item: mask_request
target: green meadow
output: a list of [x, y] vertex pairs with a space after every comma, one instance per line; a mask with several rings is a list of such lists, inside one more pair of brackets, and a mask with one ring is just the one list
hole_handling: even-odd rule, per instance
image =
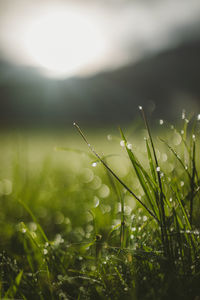
[[101, 129], [81, 128], [76, 125], [69, 131], [5, 130], [0, 133], [0, 291], [0, 299], [63, 299], [131, 299], [136, 300], [183, 299], [200, 300], [200, 223], [199, 134], [200, 126], [199, 115], [190, 118], [183, 114], [181, 119], [172, 125], [162, 120], [148, 120], [141, 108], [142, 121], [120, 128], [114, 127]]

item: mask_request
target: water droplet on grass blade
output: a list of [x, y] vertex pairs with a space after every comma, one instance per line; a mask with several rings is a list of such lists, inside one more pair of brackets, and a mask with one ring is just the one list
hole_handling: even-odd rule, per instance
[[100, 202], [98, 197], [96, 195], [94, 198], [94, 206], [95, 208], [98, 207]]
[[123, 147], [125, 146], [125, 141], [123, 140], [120, 141], [120, 146]]

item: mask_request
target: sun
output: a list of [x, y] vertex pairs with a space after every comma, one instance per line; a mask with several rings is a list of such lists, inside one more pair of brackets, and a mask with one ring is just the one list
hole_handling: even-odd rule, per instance
[[49, 75], [56, 76], [70, 76], [81, 72], [85, 69], [90, 68], [90, 66], [102, 58], [105, 52], [105, 41], [102, 32], [95, 22], [89, 19], [87, 15], [81, 14], [75, 11], [68, 12], [56, 11], [51, 11], [35, 18], [27, 27], [23, 36], [23, 44], [33, 63], [39, 67], [44, 69]]

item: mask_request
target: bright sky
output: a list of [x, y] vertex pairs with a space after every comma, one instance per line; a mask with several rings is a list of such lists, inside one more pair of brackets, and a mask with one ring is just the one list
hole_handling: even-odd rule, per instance
[[59, 1], [41, 0], [0, 0], [0, 52], [1, 56], [15, 63], [39, 67], [44, 74], [57, 77], [66, 77], [74, 75], [85, 75], [111, 68], [115, 68], [126, 63], [140, 59], [147, 52], [152, 52], [173, 45], [181, 40], [185, 32], [189, 32], [194, 24], [200, 22], [200, 0], [194, 0], [134, 0], [106, 0]]

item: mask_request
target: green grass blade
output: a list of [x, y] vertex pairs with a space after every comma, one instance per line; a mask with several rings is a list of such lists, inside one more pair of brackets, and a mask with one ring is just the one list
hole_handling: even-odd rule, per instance
[[14, 298], [19, 288], [20, 284], [23, 274], [23, 270], [21, 270], [16, 277], [13, 283], [9, 288], [4, 297], [4, 299], [9, 298]]
[[37, 220], [37, 219], [34, 215], [31, 210], [28, 206], [28, 205], [23, 202], [24, 201], [19, 200], [18, 201], [24, 208], [31, 217], [33, 221], [37, 224], [38, 228], [38, 229], [40, 232], [46, 243], [47, 241], [48, 243], [48, 239], [44, 231]]
[[117, 180], [136, 200], [145, 208], [152, 217], [156, 219], [157, 222], [159, 222], [158, 218], [154, 215], [154, 214], [140, 199], [123, 181], [117, 176], [105, 162], [100, 156], [88, 142], [85, 136], [78, 125], [75, 122], [74, 125], [83, 139], [86, 143], [92, 152], [98, 159], [102, 164]]

